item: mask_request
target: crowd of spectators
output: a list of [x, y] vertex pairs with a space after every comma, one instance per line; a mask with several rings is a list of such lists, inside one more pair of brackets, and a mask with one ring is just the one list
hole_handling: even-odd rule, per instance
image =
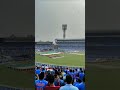
[[50, 67], [47, 65], [43, 65], [39, 66], [36, 66], [35, 71], [35, 86], [36, 90], [85, 90], [85, 70], [84, 68], [80, 68], [74, 67], [75, 68], [67, 67], [61, 67], [63, 66], [59, 67], [55, 66]]

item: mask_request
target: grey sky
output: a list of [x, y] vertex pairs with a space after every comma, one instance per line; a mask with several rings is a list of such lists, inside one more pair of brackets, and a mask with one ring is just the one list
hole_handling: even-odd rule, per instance
[[66, 33], [66, 38], [85, 38], [85, 0], [35, 0], [35, 40], [38, 41], [40, 40], [45, 41], [54, 41], [55, 38], [63, 38], [62, 25], [62, 24], [66, 24], [68, 25]]

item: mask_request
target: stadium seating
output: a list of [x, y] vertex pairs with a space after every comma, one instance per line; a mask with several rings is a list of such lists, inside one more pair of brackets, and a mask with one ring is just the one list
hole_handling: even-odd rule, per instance
[[49, 50], [53, 49], [53, 42], [39, 42], [35, 44], [35, 51], [40, 51]]
[[86, 46], [87, 50], [86, 53], [86, 61], [93, 61], [97, 59], [104, 59], [108, 60], [112, 59], [115, 60], [116, 58], [120, 59], [119, 50], [120, 52], [120, 37], [115, 37], [104, 35], [105, 36], [101, 35], [103, 36], [87, 36], [86, 39]]
[[39, 51], [50, 50], [59, 50], [67, 52], [72, 52], [77, 51], [84, 52], [85, 50], [85, 40], [84, 39], [80, 40], [82, 39], [77, 39], [63, 40], [56, 39], [56, 41], [55, 39], [56, 43], [55, 41], [57, 48], [54, 48], [55, 45], [52, 44], [54, 43], [44, 42], [45, 43], [42, 42], [36, 43], [35, 47], [35, 51]]
[[61, 49], [67, 52], [78, 51], [83, 51], [84, 53], [85, 49], [85, 41], [84, 40], [76, 39], [62, 40], [56, 39], [56, 44], [58, 45], [58, 49]]
[[31, 46], [31, 43], [27, 42], [2, 42], [4, 43], [0, 43], [0, 54], [5, 56], [8, 57], [8, 56], [12, 58], [17, 58], [19, 61], [20, 59], [19, 59], [21, 55], [21, 59], [22, 60], [26, 59], [24, 58], [26, 57], [22, 57], [24, 54], [24, 56], [28, 56], [28, 58], [32, 58], [33, 53], [34, 51], [33, 52], [34, 46]]

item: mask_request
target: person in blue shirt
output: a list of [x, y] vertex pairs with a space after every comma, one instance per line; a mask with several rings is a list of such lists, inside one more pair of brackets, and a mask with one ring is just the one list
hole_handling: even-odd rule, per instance
[[79, 72], [77, 70], [76, 68], [74, 73], [76, 76]]
[[73, 79], [74, 76], [74, 74], [71, 68], [70, 71], [67, 73], [72, 76]]
[[45, 68], [42, 68], [42, 72], [46, 73], [44, 72], [46, 72]]
[[64, 72], [67, 73], [67, 69], [65, 69]]
[[39, 75], [39, 80], [35, 80], [35, 84], [36, 90], [44, 90], [48, 83], [45, 79], [44, 81], [44, 72], [41, 72]]
[[85, 82], [84, 84], [85, 80], [85, 77], [83, 77], [83, 81], [82, 82], [79, 78], [78, 81], [78, 82], [73, 85], [75, 86], [80, 90], [85, 90]]
[[36, 71], [35, 69], [35, 74], [39, 75], [41, 71], [40, 68], [41, 67], [37, 67]]
[[74, 87], [75, 86], [81, 83], [82, 81], [80, 79], [76, 79], [76, 82], [73, 83]]
[[85, 90], [85, 83], [83, 82], [81, 82], [78, 88], [80, 89], [78, 90]]
[[83, 71], [82, 70], [79, 74], [80, 79], [83, 80], [83, 79], [85, 75]]
[[61, 76], [61, 78], [56, 74], [53, 76], [55, 77], [54, 84], [56, 86], [64, 86], [65, 85], [64, 80], [63, 81]]

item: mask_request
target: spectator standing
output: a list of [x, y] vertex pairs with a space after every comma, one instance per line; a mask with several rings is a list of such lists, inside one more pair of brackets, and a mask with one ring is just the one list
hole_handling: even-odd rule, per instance
[[64, 86], [60, 87], [60, 90], [80, 90], [78, 88], [72, 85], [72, 83], [73, 79], [72, 79], [71, 75], [67, 75], [66, 78], [66, 82], [68, 83]]
[[52, 74], [49, 74], [47, 78], [48, 78], [48, 86], [45, 87], [45, 90], [59, 90], [60, 86], [55, 86], [54, 83], [55, 78], [54, 77]]
[[39, 80], [35, 80], [35, 82], [36, 90], [44, 90], [46, 86], [48, 83], [45, 79], [44, 81], [44, 72], [41, 72], [39, 75]]

